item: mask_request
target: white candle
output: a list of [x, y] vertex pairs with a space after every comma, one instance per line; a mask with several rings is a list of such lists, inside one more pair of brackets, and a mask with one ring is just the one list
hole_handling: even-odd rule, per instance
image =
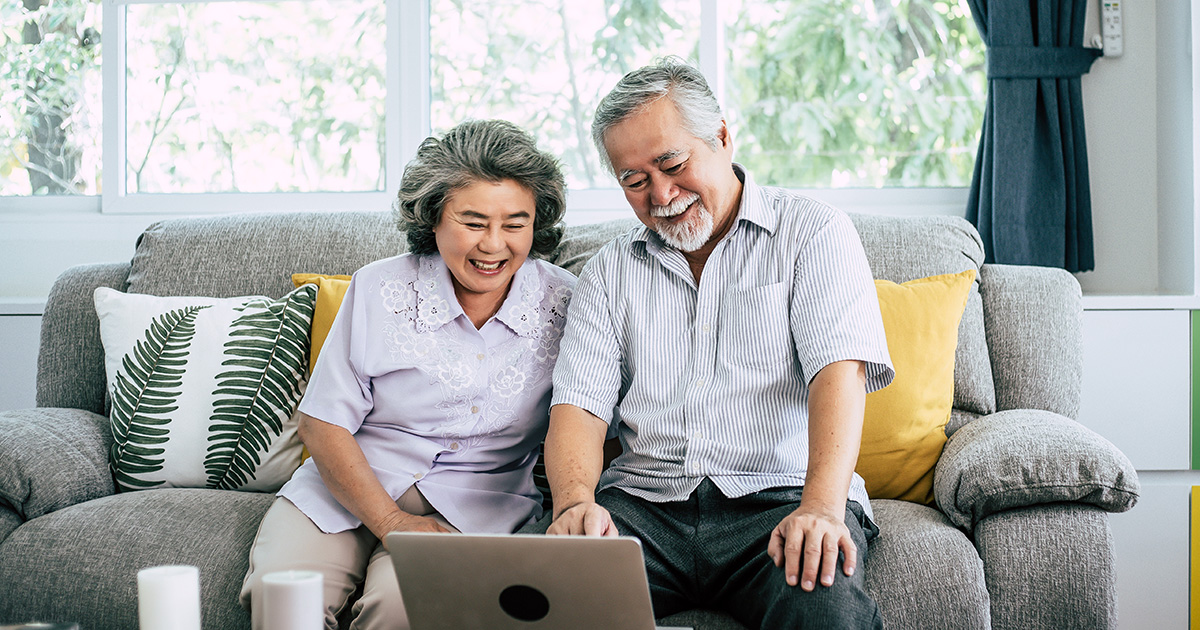
[[138, 613], [140, 630], [201, 630], [199, 571], [195, 566], [171, 565], [153, 567], [140, 570], [137, 575], [138, 587]]
[[253, 615], [262, 621], [262, 630], [322, 630], [324, 626], [323, 574], [313, 571], [280, 571], [263, 575], [260, 601], [262, 606], [261, 615]]

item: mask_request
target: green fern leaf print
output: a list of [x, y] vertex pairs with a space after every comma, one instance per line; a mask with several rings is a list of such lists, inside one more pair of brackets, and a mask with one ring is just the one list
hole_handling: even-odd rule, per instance
[[139, 340], [131, 351], [122, 358], [122, 368], [116, 375], [111, 396], [112, 401], [111, 422], [114, 440], [110, 453], [110, 466], [119, 485], [125, 489], [142, 489], [163, 485], [163, 481], [153, 479], [152, 473], [162, 470], [164, 448], [160, 446], [167, 441], [170, 414], [179, 408], [176, 404], [195, 331], [195, 315], [208, 306], [193, 306], [170, 311], [154, 318], [143, 339]]
[[205, 459], [206, 485], [211, 488], [235, 489], [254, 479], [262, 455], [283, 431], [283, 425], [293, 413], [301, 395], [300, 388], [308, 363], [310, 325], [315, 306], [316, 286], [305, 285], [277, 301], [260, 300], [249, 302], [240, 309], [245, 313], [233, 322], [230, 341], [225, 344], [223, 366], [231, 368], [217, 375], [217, 397], [210, 420], [207, 455]]

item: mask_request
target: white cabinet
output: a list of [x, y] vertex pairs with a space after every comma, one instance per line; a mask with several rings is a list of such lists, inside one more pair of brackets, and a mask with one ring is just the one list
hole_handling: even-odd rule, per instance
[[1127, 513], [1109, 515], [1116, 551], [1115, 563], [1118, 611], [1118, 629], [1123, 630], [1187, 630], [1189, 626], [1189, 558], [1190, 524], [1189, 499], [1192, 481], [1174, 473], [1140, 473], [1142, 492], [1137, 506]]
[[1138, 471], [1143, 490], [1137, 505], [1129, 512], [1110, 516], [1116, 554], [1115, 566], [1118, 606], [1118, 626], [1123, 630], [1185, 629], [1189, 627], [1191, 523], [1190, 504], [1191, 485], [1200, 485], [1200, 472], [1191, 471], [1191, 316], [1188, 307], [1153, 308], [1089, 309], [1083, 315], [1084, 366], [1080, 422], [1111, 441], [1128, 456]]
[[1191, 375], [1190, 310], [1090, 310], [1083, 313], [1084, 368], [1080, 422], [1107, 438], [1128, 456], [1138, 470], [1186, 470], [1190, 468], [1190, 393]]

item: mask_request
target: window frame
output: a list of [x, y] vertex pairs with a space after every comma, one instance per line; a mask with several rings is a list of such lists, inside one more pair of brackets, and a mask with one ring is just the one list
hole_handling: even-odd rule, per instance
[[[202, 193], [126, 193], [125, 147], [126, 8], [135, 4], [203, 4], [235, 0], [102, 0], [102, 23], [105, 46], [102, 62], [102, 191], [100, 195], [17, 196], [0, 198], [6, 209], [47, 213], [80, 212], [111, 214], [204, 214], [299, 210], [327, 210], [392, 207], [405, 163], [413, 157], [419, 144], [431, 132], [429, 0], [384, 0], [386, 13], [385, 190], [378, 192]], [[967, 187], [938, 188], [869, 188], [793, 189], [831, 203], [847, 211], [898, 214], [962, 214], [968, 195]], [[699, 66], [724, 108], [724, 30], [721, 26], [722, 0], [700, 0]], [[628, 206], [619, 187], [569, 190], [567, 222], [574, 223], [627, 216]], [[416, 85], [422, 89], [403, 89]]]

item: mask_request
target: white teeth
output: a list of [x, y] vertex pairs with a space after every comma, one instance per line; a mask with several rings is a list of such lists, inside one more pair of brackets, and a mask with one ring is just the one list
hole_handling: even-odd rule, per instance
[[657, 218], [672, 218], [682, 213], [696, 201], [699, 199], [699, 195], [692, 193], [675, 199], [668, 206], [653, 206], [650, 215]]
[[476, 261], [471, 261], [474, 266], [479, 269], [486, 271], [492, 271], [498, 269], [503, 263], [503, 261], [494, 263], [487, 264]]

